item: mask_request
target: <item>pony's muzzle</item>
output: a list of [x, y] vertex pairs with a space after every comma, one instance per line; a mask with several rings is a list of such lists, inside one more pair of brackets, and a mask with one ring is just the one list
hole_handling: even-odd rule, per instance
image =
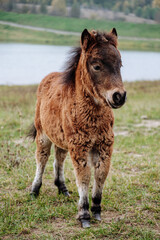
[[126, 99], [126, 91], [122, 92], [124, 93], [116, 92], [114, 93], [112, 97], [113, 101], [113, 107], [118, 108], [120, 107], [125, 103]]
[[118, 91], [118, 88], [117, 90], [113, 92], [114, 91], [108, 91], [107, 96], [107, 101], [110, 107], [116, 109], [116, 108], [120, 108], [125, 102], [126, 101], [126, 97], [127, 95], [125, 90], [121, 91]]

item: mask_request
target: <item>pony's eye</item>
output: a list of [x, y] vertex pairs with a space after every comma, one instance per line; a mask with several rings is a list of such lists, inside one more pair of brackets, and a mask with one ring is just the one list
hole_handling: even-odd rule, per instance
[[98, 65], [93, 65], [94, 70], [99, 71], [100, 70], [100, 66]]

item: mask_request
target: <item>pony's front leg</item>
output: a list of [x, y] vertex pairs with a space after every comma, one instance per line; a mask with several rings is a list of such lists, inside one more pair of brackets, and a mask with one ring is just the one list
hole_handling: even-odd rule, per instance
[[76, 178], [76, 182], [78, 189], [79, 195], [78, 214], [78, 218], [80, 221], [83, 228], [91, 227], [90, 226], [90, 221], [89, 206], [88, 191], [91, 173], [90, 168], [90, 166], [87, 159], [87, 153], [84, 148], [79, 148], [73, 149], [74, 148], [70, 149], [70, 154], [73, 162]]
[[101, 219], [101, 203], [103, 186], [109, 171], [111, 156], [107, 155], [106, 156], [106, 157], [100, 155], [96, 153], [93, 153], [96, 155], [93, 155], [93, 163], [95, 171], [94, 172], [94, 182], [92, 194], [92, 205], [91, 207], [92, 215], [95, 219], [100, 221]]
[[65, 184], [64, 171], [63, 167], [64, 163], [64, 161], [66, 157], [68, 151], [65, 150], [60, 148], [55, 145], [55, 155], [54, 168], [55, 180], [55, 184], [58, 188], [59, 192], [59, 194], [61, 193], [65, 195], [65, 196], [69, 196], [69, 193], [67, 189]]

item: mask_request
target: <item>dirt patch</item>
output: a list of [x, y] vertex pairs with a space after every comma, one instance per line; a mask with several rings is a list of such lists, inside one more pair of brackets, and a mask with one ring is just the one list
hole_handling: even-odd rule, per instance
[[117, 154], [119, 153], [123, 153], [129, 156], [136, 158], [140, 158], [144, 155], [134, 152], [120, 151], [121, 150], [114, 149], [114, 153], [118, 153]]
[[136, 158], [140, 158], [144, 155], [136, 153], [132, 152], [126, 152], [126, 154], [132, 157]]
[[102, 221], [105, 223], [109, 223], [113, 221], [116, 221], [121, 220], [125, 218], [125, 214], [120, 214], [117, 212], [109, 211], [105, 211], [107, 212], [102, 212]]
[[26, 143], [25, 139], [23, 138], [18, 138], [20, 139], [16, 139], [13, 141], [16, 146], [20, 145], [21, 146], [22, 146], [27, 149], [29, 145], [29, 143]]
[[125, 168], [123, 169], [131, 172], [134, 173], [140, 172], [140, 169], [138, 167], [130, 168], [126, 167], [128, 168]]
[[135, 125], [137, 127], [145, 127], [149, 129], [154, 128], [160, 127], [160, 120], [156, 120], [142, 119], [144, 120], [140, 123]]
[[137, 176], [137, 174], [141, 171], [137, 168], [124, 168], [124, 170], [122, 171], [116, 169], [116, 171], [114, 168], [114, 172], [115, 172], [125, 178], [126, 177], [130, 177], [128, 178]]
[[126, 130], [122, 131], [114, 131], [114, 135], [117, 136], [128, 136], [129, 134], [130, 133]]
[[[141, 127], [145, 127], [146, 129], [150, 130], [154, 128], [160, 127], [160, 120], [155, 120], [147, 119], [147, 117], [146, 116], [142, 116], [142, 118], [141, 116], [142, 122], [138, 124], [134, 124], [133, 127], [137, 127], [137, 128]], [[130, 134], [128, 130], [119, 130], [115, 129], [114, 131], [114, 135], [117, 136], [129, 136], [129, 134]], [[137, 157], [139, 157], [138, 155]]]
[[[61, 239], [65, 240], [69, 239], [76, 234], [76, 233], [81, 231], [82, 230], [79, 221], [76, 221], [73, 223], [69, 220], [58, 218], [53, 218], [48, 221], [49, 228], [48, 226], [47, 229], [42, 228], [42, 226], [38, 225], [36, 226], [38, 227], [31, 230], [31, 234], [36, 236], [38, 237], [42, 235], [44, 235], [46, 238], [47, 240], [47, 236], [53, 237], [53, 239]], [[74, 219], [76, 218], [74, 217], [73, 217]]]

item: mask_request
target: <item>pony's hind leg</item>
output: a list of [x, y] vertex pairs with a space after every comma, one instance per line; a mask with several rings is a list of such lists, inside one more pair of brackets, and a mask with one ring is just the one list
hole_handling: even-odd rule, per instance
[[61, 193], [65, 195], [65, 196], [69, 196], [69, 193], [65, 184], [64, 171], [63, 167], [64, 165], [64, 161], [66, 157], [68, 151], [60, 148], [55, 145], [55, 153], [54, 170], [55, 180], [54, 182], [57, 187], [58, 187], [59, 193], [59, 194]]
[[50, 151], [52, 143], [51, 142], [47, 137], [46, 135], [41, 133], [39, 135], [37, 132], [36, 141], [37, 148], [36, 151], [36, 161], [37, 165], [36, 170], [36, 174], [33, 182], [32, 185], [31, 195], [38, 196], [39, 194], [40, 188], [42, 184], [42, 177], [44, 172], [45, 166], [47, 162], [50, 155]]

